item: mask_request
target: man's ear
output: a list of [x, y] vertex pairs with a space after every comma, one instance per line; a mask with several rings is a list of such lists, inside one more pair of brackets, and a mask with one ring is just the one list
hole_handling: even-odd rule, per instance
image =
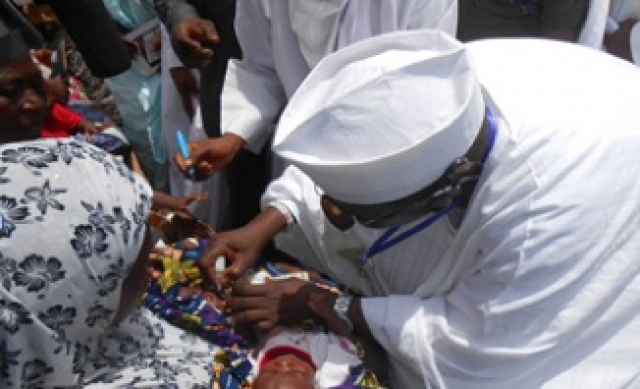
[[355, 223], [354, 217], [351, 214], [347, 213], [334, 202], [330, 197], [326, 195], [321, 195], [321, 206], [326, 218], [330, 221], [333, 226], [342, 231], [345, 231], [351, 228]]

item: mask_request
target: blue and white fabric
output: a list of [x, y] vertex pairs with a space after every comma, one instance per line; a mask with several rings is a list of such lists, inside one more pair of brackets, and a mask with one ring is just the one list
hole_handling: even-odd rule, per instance
[[[147, 311], [138, 310], [117, 327], [111, 326], [120, 303], [122, 283], [140, 254], [153, 193], [146, 182], [102, 150], [78, 141], [50, 139], [0, 145], [0, 387], [83, 387], [90, 383], [101, 386], [121, 381], [135, 387], [151, 381], [151, 387], [180, 382], [184, 377], [196, 387], [198, 382], [207, 383], [211, 375], [206, 370], [212, 354], [209, 345], [159, 320]], [[192, 361], [196, 369], [190, 369], [188, 361]]]

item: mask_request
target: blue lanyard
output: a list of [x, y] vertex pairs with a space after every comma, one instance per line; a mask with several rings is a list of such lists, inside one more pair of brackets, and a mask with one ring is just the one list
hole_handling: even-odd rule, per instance
[[[428, 217], [424, 220], [407, 230], [397, 235], [396, 233], [400, 227], [392, 227], [385, 231], [371, 246], [368, 250], [360, 255], [358, 259], [358, 264], [362, 267], [373, 257], [383, 251], [397, 244], [426, 229], [434, 223], [452, 210], [458, 205], [459, 201], [452, 203], [448, 206], [435, 214]], [[493, 147], [497, 133], [497, 125], [491, 112], [488, 107], [486, 110], [486, 116], [489, 127], [489, 139], [481, 160], [484, 163]]]

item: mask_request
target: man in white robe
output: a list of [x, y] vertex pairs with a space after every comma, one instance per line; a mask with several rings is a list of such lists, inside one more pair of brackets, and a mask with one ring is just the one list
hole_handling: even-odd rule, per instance
[[204, 266], [223, 253], [230, 263], [221, 280], [237, 278], [254, 263], [261, 245], [277, 233], [302, 232], [310, 251], [298, 260], [346, 285], [355, 296], [336, 296], [297, 280], [253, 286], [236, 281], [229, 305], [235, 323], [263, 330], [331, 309], [360, 336], [371, 335], [389, 354], [393, 388], [616, 388], [640, 386], [640, 179], [640, 109], [640, 74], [632, 64], [588, 48], [549, 40], [489, 40], [463, 45], [444, 34], [433, 31], [395, 33], [362, 41], [326, 58], [301, 85], [284, 112], [274, 139], [274, 151], [292, 164], [264, 195], [265, 210], [245, 228], [216, 235], [202, 261]]
[[640, 0], [592, 0], [587, 18], [579, 39], [579, 43], [589, 46], [602, 49], [616, 56], [640, 65]]
[[[243, 146], [256, 153], [263, 149], [285, 105], [302, 81], [321, 58], [334, 51], [368, 37], [395, 31], [428, 28], [440, 29], [454, 35], [457, 27], [457, 0], [331, 0], [327, 1], [309, 0], [245, 0], [237, 3], [235, 26], [243, 54], [242, 60], [232, 60], [229, 65], [221, 99], [221, 121], [222, 137], [191, 143], [191, 161], [205, 177], [226, 166]], [[184, 172], [187, 168], [181, 156], [175, 156]]]

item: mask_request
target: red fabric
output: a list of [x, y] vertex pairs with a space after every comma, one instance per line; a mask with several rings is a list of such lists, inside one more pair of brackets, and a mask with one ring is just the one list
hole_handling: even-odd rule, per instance
[[313, 370], [317, 370], [317, 369], [310, 355], [303, 351], [299, 349], [293, 347], [287, 346], [278, 346], [272, 348], [263, 354], [262, 358], [259, 362], [259, 370], [269, 361], [281, 356], [288, 354], [292, 354], [312, 366]]
[[83, 119], [82, 115], [79, 114], [65, 106], [58, 103], [54, 103], [50, 110], [49, 114], [45, 120], [43, 128], [41, 130], [41, 137], [46, 138], [58, 138], [69, 137], [77, 132], [77, 128]]

